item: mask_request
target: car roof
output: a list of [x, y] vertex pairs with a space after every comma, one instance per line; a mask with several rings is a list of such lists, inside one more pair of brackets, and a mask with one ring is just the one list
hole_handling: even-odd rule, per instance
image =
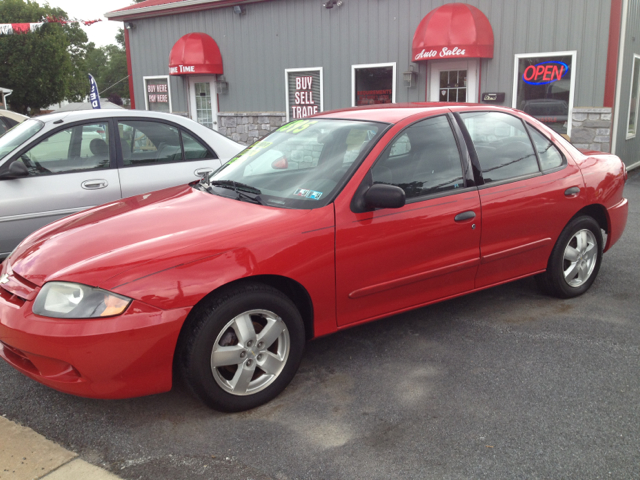
[[349, 108], [324, 112], [313, 116], [313, 118], [324, 118], [347, 119], [367, 121], [375, 121], [395, 124], [407, 118], [418, 114], [431, 113], [436, 114], [444, 112], [451, 108], [455, 108], [456, 112], [462, 109], [474, 109], [481, 108], [485, 110], [517, 112], [518, 111], [509, 107], [496, 106], [485, 104], [438, 102], [414, 102], [412, 103], [388, 104], [383, 104], [353, 107]]
[[10, 118], [16, 121], [21, 122], [24, 120], [28, 119], [29, 117], [20, 114], [9, 110], [0, 110], [0, 116], [4, 116], [8, 118]]
[[109, 117], [143, 117], [161, 119], [172, 121], [186, 120], [188, 118], [181, 115], [168, 113], [143, 110], [113, 109], [94, 109], [92, 110], [82, 110], [62, 112], [55, 112], [35, 117], [33, 117], [46, 123], [62, 120], [66, 122], [80, 121], [89, 119], [93, 119]]

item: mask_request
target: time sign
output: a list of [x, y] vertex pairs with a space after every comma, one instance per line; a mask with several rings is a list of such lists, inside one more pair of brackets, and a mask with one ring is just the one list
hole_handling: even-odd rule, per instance
[[555, 61], [547, 61], [526, 67], [523, 74], [523, 81], [528, 84], [535, 85], [543, 85], [552, 83], [560, 80], [569, 72], [569, 67], [565, 62]]

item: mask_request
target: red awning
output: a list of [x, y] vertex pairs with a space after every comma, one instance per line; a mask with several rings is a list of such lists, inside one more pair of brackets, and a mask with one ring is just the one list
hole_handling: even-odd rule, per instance
[[494, 38], [492, 28], [486, 16], [477, 8], [470, 5], [459, 3], [450, 3], [433, 10], [422, 19], [414, 35], [412, 46], [412, 61], [423, 61], [437, 59], [473, 58], [493, 58]]
[[209, 35], [202, 33], [190, 33], [180, 38], [174, 45], [170, 52], [169, 65], [170, 75], [176, 75], [223, 74], [223, 65], [220, 50], [217, 44]]

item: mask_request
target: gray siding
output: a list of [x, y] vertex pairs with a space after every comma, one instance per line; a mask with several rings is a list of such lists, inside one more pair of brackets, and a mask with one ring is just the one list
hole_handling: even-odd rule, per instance
[[640, 0], [629, 0], [629, 6], [624, 44], [622, 77], [620, 93], [619, 116], [615, 154], [619, 156], [627, 165], [631, 165], [640, 162], [640, 129], [638, 129], [636, 137], [626, 141], [626, 136], [630, 103], [631, 82], [634, 54], [640, 55]]
[[[343, 7], [321, 8], [321, 0], [274, 0], [269, 2], [246, 5], [247, 15], [233, 15], [231, 7], [135, 21], [136, 28], [130, 32], [135, 97], [137, 108], [144, 108], [143, 76], [168, 74], [168, 59], [171, 48], [180, 37], [194, 31], [208, 33], [218, 44], [222, 54], [225, 76], [229, 84], [229, 93], [219, 96], [220, 112], [285, 111], [285, 87], [284, 72], [285, 68], [324, 67], [324, 109], [328, 110], [351, 105], [351, 65], [356, 64], [397, 62], [397, 101], [425, 101], [427, 62], [419, 62], [417, 87], [409, 89], [402, 85], [402, 74], [410, 66], [412, 36], [422, 18], [433, 9], [447, 2], [439, 0], [345, 0]], [[577, 72], [575, 106], [602, 106], [603, 101], [610, 6], [610, 0], [468, 0], [486, 14], [494, 30], [495, 42], [494, 58], [482, 60], [481, 91], [501, 91], [506, 93], [505, 105], [512, 105], [514, 54], [577, 50]], [[187, 110], [186, 86], [180, 77], [172, 77], [171, 84], [173, 111], [183, 112]]]

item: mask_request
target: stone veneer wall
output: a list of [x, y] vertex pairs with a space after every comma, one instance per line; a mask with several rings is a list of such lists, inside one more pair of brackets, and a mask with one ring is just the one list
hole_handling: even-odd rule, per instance
[[609, 107], [596, 108], [598, 107], [574, 107], [572, 115], [572, 128], [570, 141], [577, 148], [607, 152], [611, 152], [612, 109]]
[[237, 142], [245, 145], [249, 145], [281, 126], [286, 122], [286, 117], [284, 112], [222, 112], [218, 114], [219, 123], [218, 132]]

